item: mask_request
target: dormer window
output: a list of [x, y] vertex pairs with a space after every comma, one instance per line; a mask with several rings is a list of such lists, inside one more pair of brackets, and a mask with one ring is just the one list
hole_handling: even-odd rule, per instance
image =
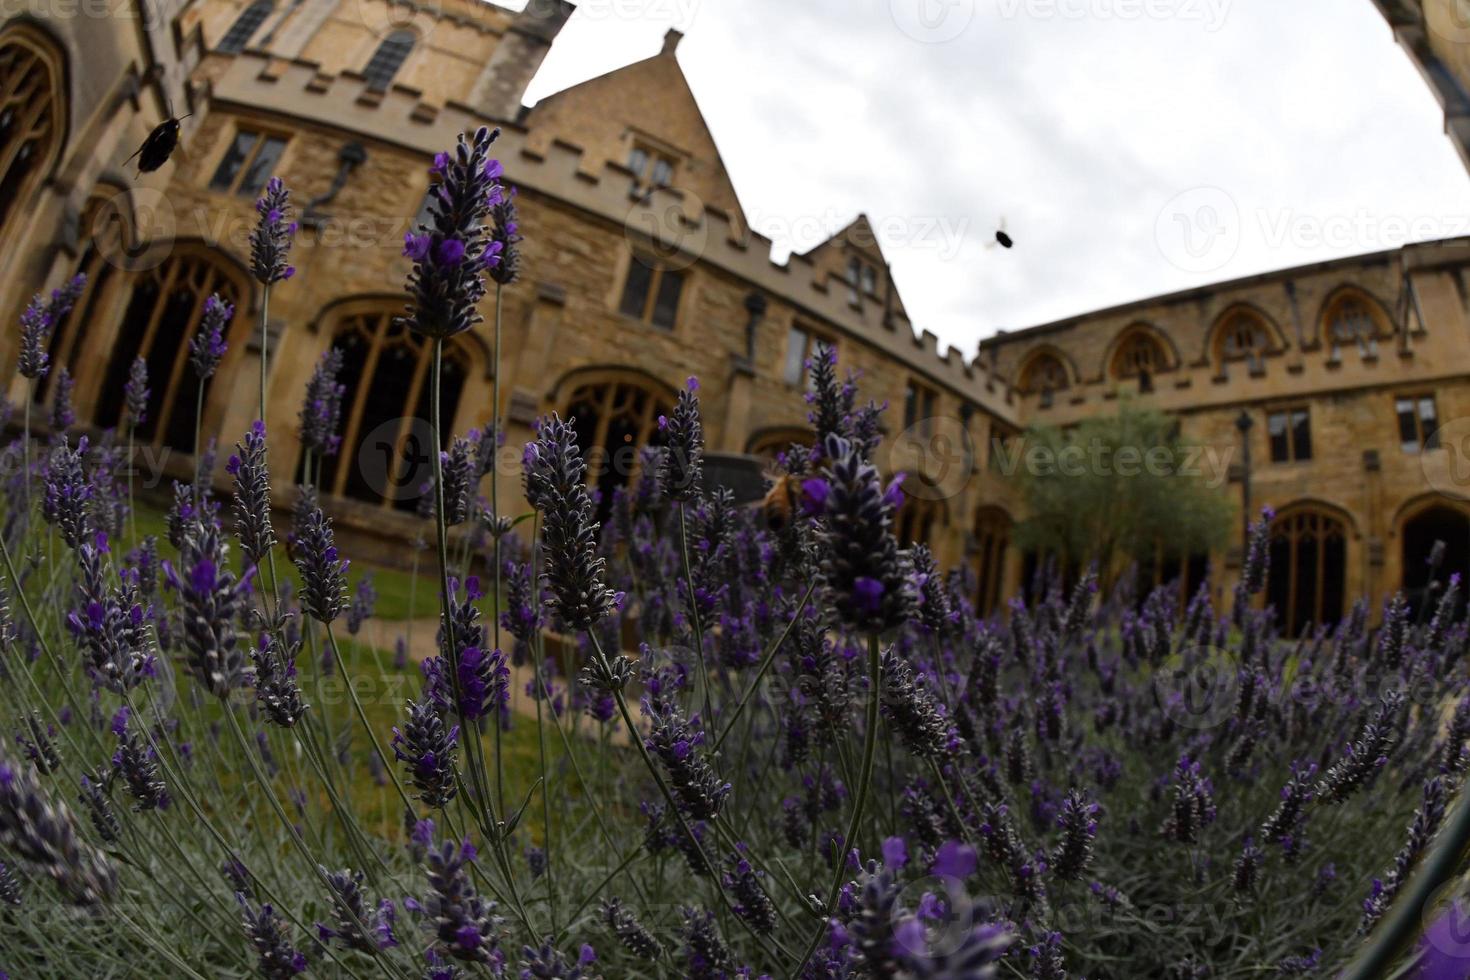
[[363, 74], [370, 90], [379, 92], [386, 91], [395, 76], [413, 49], [417, 37], [412, 31], [400, 30], [392, 33], [382, 42], [364, 69]]
[[849, 289], [849, 301], [856, 306], [863, 296], [877, 297], [877, 267], [853, 255], [849, 260], [845, 276]]
[[675, 161], [672, 156], [641, 143], [635, 143], [629, 155], [628, 167], [639, 182], [647, 181], [653, 187], [667, 187], [672, 183], [675, 167]]

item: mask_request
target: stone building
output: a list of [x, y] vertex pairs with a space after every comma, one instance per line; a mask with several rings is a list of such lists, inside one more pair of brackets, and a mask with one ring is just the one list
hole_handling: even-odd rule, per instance
[[[1467, 480], [1448, 428], [1470, 412], [1463, 351], [1470, 332], [1462, 242], [1448, 242], [1259, 276], [993, 337], [970, 358], [911, 324], [871, 226], [863, 216], [811, 251], [774, 263], [769, 242], [753, 230], [677, 60], [677, 31], [656, 55], [523, 107], [524, 91], [573, 8], [563, 0], [533, 0], [521, 14], [475, 0], [253, 0], [164, 0], [57, 16], [53, 0], [29, 0], [32, 12], [5, 21], [0, 33], [0, 309], [12, 324], [29, 294], [85, 270], [88, 293], [52, 339], [52, 358], [76, 377], [79, 426], [116, 426], [128, 365], [144, 356], [154, 383], [153, 410], [137, 439], [163, 468], [187, 472], [194, 449], [196, 387], [183, 361], [206, 295], [217, 292], [236, 306], [225, 363], [203, 394], [203, 436], [233, 444], [254, 418], [262, 343], [269, 349], [268, 410], [273, 473], [300, 472], [296, 411], [313, 364], [334, 345], [345, 353], [344, 448], [320, 473], [340, 526], [386, 553], [419, 528], [414, 501], [426, 473], [427, 349], [393, 323], [410, 261], [401, 255], [403, 235], [423, 212], [432, 156], [480, 124], [501, 128], [497, 151], [520, 203], [525, 275], [502, 295], [500, 359], [494, 358], [494, 316], [449, 347], [444, 399], [455, 433], [490, 424], [498, 408], [514, 447], [542, 412], [573, 414], [604, 490], [627, 478], [685, 377], [698, 375], [715, 468], [748, 491], [753, 464], [799, 439], [806, 415], [804, 361], [820, 342], [835, 345], [842, 368], [861, 371], [863, 395], [891, 403], [880, 464], [908, 475], [898, 535], [930, 543], [943, 564], [972, 563], [980, 606], [991, 611], [1021, 584], [1025, 561], [1008, 542], [1020, 509], [1010, 484], [989, 465], [992, 448], [1034, 424], [1066, 425], [1132, 398], [1176, 414], [1186, 438], [1223, 451], [1239, 446], [1238, 419], [1249, 417], [1253, 467], [1232, 469], [1227, 490], [1277, 508], [1278, 576], [1271, 586], [1293, 628], [1339, 617], [1345, 595], [1422, 587], [1423, 554], [1434, 539], [1450, 542], [1450, 564], [1470, 570], [1470, 509], [1453, 491]], [[298, 274], [265, 297], [246, 271], [254, 199], [272, 173], [290, 185], [302, 224], [292, 258]], [[158, 120], [186, 113], [180, 150], [158, 173], [138, 175], [127, 159]], [[1153, 573], [1190, 582], [1208, 563], [1228, 589], [1237, 548], [1216, 556], [1174, 556]], [[15, 330], [0, 333], [0, 367], [14, 364]], [[520, 502], [517, 473], [504, 473], [501, 498]]]

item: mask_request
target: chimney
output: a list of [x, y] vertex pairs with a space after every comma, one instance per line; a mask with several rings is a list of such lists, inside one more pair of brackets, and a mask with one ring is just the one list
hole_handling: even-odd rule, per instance
[[682, 31], [676, 29], [670, 28], [666, 33], [664, 37], [661, 55], [666, 56], [673, 56], [684, 35]]

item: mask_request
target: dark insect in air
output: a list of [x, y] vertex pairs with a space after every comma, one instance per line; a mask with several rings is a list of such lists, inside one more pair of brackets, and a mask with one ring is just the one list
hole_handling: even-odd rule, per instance
[[800, 489], [799, 480], [788, 474], [777, 476], [762, 503], [762, 509], [768, 528], [775, 532], [780, 532], [790, 525]]
[[169, 118], [152, 130], [138, 150], [123, 163], [126, 163], [137, 157], [139, 173], [156, 171], [167, 161], [178, 145], [181, 121], [193, 114], [188, 114], [183, 117]]
[[1014, 243], [1012, 238], [1003, 230], [998, 230], [995, 235], [996, 242], [1006, 249], [1011, 249]]

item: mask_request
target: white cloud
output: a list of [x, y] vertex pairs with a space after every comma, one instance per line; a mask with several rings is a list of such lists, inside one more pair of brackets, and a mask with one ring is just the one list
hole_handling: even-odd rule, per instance
[[[1021, 327], [1177, 289], [1397, 245], [1406, 240], [1470, 233], [1470, 181], [1445, 136], [1434, 98], [1369, 0], [1248, 0], [741, 0], [583, 0], [536, 79], [531, 99], [655, 53], [669, 25], [687, 30], [679, 55], [744, 202], [761, 230], [809, 229], [815, 219], [839, 225], [860, 210], [889, 225], [885, 249], [914, 322], [967, 351], [996, 329]], [[1226, 261], [1178, 262], [1178, 243], [1158, 242], [1160, 210], [1182, 193], [1200, 187], [1220, 188], [1237, 216], [1237, 246]], [[1013, 251], [985, 248], [1001, 215], [1018, 244]], [[952, 35], [943, 43], [923, 43], [910, 34]], [[777, 245], [805, 249], [806, 240]]]

